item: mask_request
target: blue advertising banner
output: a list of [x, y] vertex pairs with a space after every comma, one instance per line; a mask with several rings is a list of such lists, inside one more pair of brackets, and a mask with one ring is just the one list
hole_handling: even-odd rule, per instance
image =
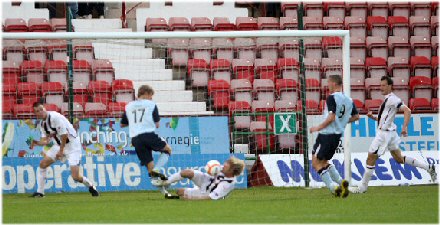
[[[115, 191], [148, 190], [159, 190], [151, 185], [146, 168], [140, 166], [137, 156], [131, 155], [126, 156], [93, 156], [83, 157], [81, 163], [81, 169], [86, 177], [94, 183], [100, 192]], [[39, 173], [39, 164], [41, 157], [30, 158], [10, 157], [4, 157], [2, 166], [3, 174], [3, 193], [30, 193], [35, 192], [37, 188], [36, 181], [36, 174]], [[46, 193], [53, 192], [87, 192], [88, 190], [80, 183], [74, 182], [70, 174], [70, 170], [67, 164], [56, 162], [47, 169], [47, 179], [45, 187]], [[197, 155], [181, 154], [171, 156], [165, 168], [162, 172], [168, 176], [180, 171], [188, 168], [200, 170], [204, 172], [204, 167], [209, 160], [215, 159], [223, 163], [226, 159], [230, 158], [230, 154], [209, 154]], [[247, 188], [247, 174], [245, 169], [243, 174], [237, 178], [236, 188]], [[172, 189], [183, 187], [193, 187], [193, 184], [187, 178], [169, 187]], [[236, 158], [244, 159], [244, 154], [234, 154]]]
[[[169, 143], [173, 150], [173, 154], [225, 154], [229, 153], [229, 144], [228, 117], [181, 117], [161, 118], [160, 125], [156, 132]], [[89, 118], [79, 120], [79, 133], [84, 152], [86, 155], [122, 155], [135, 154], [129, 135], [128, 128], [120, 128], [120, 118]], [[28, 149], [33, 139], [40, 140], [40, 132], [37, 128], [37, 120], [2, 120], [3, 130], [3, 156], [14, 157], [36, 157], [40, 156], [52, 146], [36, 147], [32, 150]]]

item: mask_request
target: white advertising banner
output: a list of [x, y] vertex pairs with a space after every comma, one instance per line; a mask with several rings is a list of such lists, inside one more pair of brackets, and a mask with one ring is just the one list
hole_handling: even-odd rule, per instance
[[[377, 160], [375, 172], [369, 184], [371, 186], [390, 186], [403, 185], [426, 184], [431, 183], [431, 178], [426, 170], [403, 164], [399, 164], [394, 160], [389, 152], [387, 152]], [[304, 175], [304, 164], [303, 155], [299, 154], [273, 154], [271, 155], [259, 155], [260, 158], [274, 186], [282, 187], [301, 186], [305, 186]], [[353, 153], [351, 162], [352, 180], [350, 185], [357, 186], [360, 182], [365, 171], [367, 153]], [[404, 155], [412, 157], [418, 160], [423, 160], [436, 165], [436, 171], [439, 171], [439, 151], [413, 151], [411, 152], [404, 152]], [[310, 162], [310, 187], [319, 187], [325, 186], [317, 172], [311, 166], [311, 159]], [[344, 177], [344, 165], [343, 163], [344, 155], [338, 152], [331, 161], [335, 166], [341, 176]]]
[[[402, 141], [400, 145], [401, 150], [406, 151], [416, 151], [420, 150], [435, 151], [439, 151], [439, 125], [438, 114], [412, 114], [408, 127], [408, 137], [401, 137]], [[351, 136], [351, 152], [362, 152], [366, 153], [376, 134], [377, 125], [377, 121], [370, 119], [366, 116], [362, 115], [359, 120], [350, 124], [352, 129]], [[307, 126], [310, 127], [319, 125], [324, 120], [323, 116], [310, 115], [312, 116], [307, 116]], [[400, 135], [403, 122], [403, 114], [398, 114], [395, 119], [398, 134]], [[309, 132], [308, 144], [309, 142], [309, 150], [310, 152], [315, 141], [318, 133], [310, 134]]]

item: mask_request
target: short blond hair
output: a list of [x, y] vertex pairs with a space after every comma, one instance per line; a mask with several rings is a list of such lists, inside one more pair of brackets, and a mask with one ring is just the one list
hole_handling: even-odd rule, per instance
[[229, 162], [230, 168], [233, 172], [234, 177], [235, 176], [238, 176], [243, 172], [245, 165], [244, 161], [237, 158], [233, 156], [232, 156], [227, 160], [228, 164]]
[[138, 92], [138, 97], [139, 97], [145, 94], [154, 95], [154, 91], [152, 87], [148, 85], [143, 85], [139, 87]]

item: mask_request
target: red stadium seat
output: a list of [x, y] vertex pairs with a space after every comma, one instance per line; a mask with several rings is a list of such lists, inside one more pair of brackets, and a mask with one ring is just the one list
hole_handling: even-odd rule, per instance
[[232, 40], [227, 38], [213, 38], [212, 44], [214, 48], [214, 55], [216, 55], [216, 58], [219, 59], [225, 59], [231, 62], [234, 57], [233, 44]]
[[366, 43], [370, 57], [380, 57], [386, 59], [388, 58], [388, 50], [387, 39], [377, 36], [368, 36], [366, 39]]
[[281, 2], [281, 10], [283, 13], [284, 17], [289, 17], [297, 19], [297, 13], [298, 3], [296, 2]]
[[311, 58], [315, 59], [319, 61], [322, 59], [322, 38], [320, 37], [314, 38], [316, 37], [312, 37], [304, 39], [305, 55], [306, 58]]
[[135, 98], [135, 91], [133, 87], [133, 83], [131, 80], [123, 79], [117, 79], [112, 82], [112, 93], [115, 98], [115, 101], [119, 103], [120, 102], [125, 102], [125, 103], [133, 101]]
[[366, 48], [366, 46], [365, 37], [356, 37], [356, 36], [350, 38], [350, 55], [351, 57], [360, 59], [364, 61], [365, 61], [367, 53], [366, 55], [367, 46]]
[[346, 29], [350, 30], [350, 37], [357, 36], [366, 37], [366, 23], [365, 18], [361, 17], [351, 16], [347, 17], [345, 17], [345, 25]]
[[191, 50], [191, 54], [193, 59], [203, 59], [208, 65], [209, 63], [210, 65], [212, 52], [211, 51], [212, 39], [210, 38], [191, 38], [189, 44]]
[[[82, 117], [84, 114], [84, 109], [83, 104], [77, 102], [73, 102], [73, 115], [76, 117]], [[64, 102], [62, 105], [61, 110], [61, 114], [65, 115], [65, 116], [69, 115], [69, 104], [68, 102]]]
[[410, 86], [413, 98], [425, 98], [429, 100], [430, 101], [432, 97], [432, 90], [431, 79], [423, 76], [415, 76], [410, 78]]
[[360, 114], [366, 113], [366, 110], [364, 105], [364, 101], [359, 100], [357, 99], [353, 99], [353, 103], [354, 103], [357, 109]]
[[371, 14], [371, 16], [382, 16], [386, 18], [388, 18], [388, 13], [389, 9], [388, 8], [388, 4], [385, 2], [368, 2], [368, 7]]
[[[83, 105], [87, 102], [88, 102], [88, 91], [87, 87], [88, 83], [79, 82], [75, 82], [74, 80], [73, 84], [74, 102], [77, 102]], [[69, 95], [67, 88], [66, 90], [66, 95]]]
[[413, 12], [414, 16], [419, 16], [430, 17], [431, 15], [431, 4], [428, 2], [410, 2], [411, 6], [411, 12]]
[[432, 111], [433, 110], [437, 112], [439, 111], [439, 99], [437, 98], [433, 98], [431, 104]]
[[429, 59], [431, 59], [431, 46], [430, 39], [429, 37], [417, 36], [411, 36], [410, 40], [411, 46], [412, 49], [414, 53], [413, 55], [416, 56], [424, 56], [428, 58]]
[[305, 15], [308, 17], [318, 17], [322, 19], [323, 15], [323, 6], [322, 2], [304, 2], [304, 9], [306, 13]]
[[55, 104], [49, 104], [47, 103], [43, 105], [46, 110], [49, 111], [55, 111], [60, 113], [61, 111], [60, 107], [59, 107]]
[[439, 59], [438, 56], [433, 56], [431, 60], [431, 64], [433, 71], [432, 77], [436, 77], [438, 76], [438, 72], [439, 66], [438, 68], [439, 63]]
[[[320, 103], [318, 101], [312, 100], [306, 100], [306, 107], [305, 105], [306, 113], [309, 115], [317, 115], [322, 113], [322, 110], [320, 108]], [[301, 102], [300, 101], [297, 105], [297, 110], [300, 111], [302, 110], [303, 106]]]
[[29, 32], [51, 32], [52, 30], [52, 28], [48, 20], [44, 18], [30, 18], [28, 21], [28, 26]]
[[342, 30], [346, 27], [344, 27], [344, 22], [342, 18], [338, 17], [323, 17], [323, 23], [324, 29], [329, 30]]
[[409, 79], [411, 72], [409, 63], [407, 58], [395, 57], [389, 57], [388, 60], [388, 69], [389, 75], [394, 77], [409, 80]]
[[84, 60], [73, 60], [73, 81], [76, 82], [82, 82], [88, 84], [91, 79], [92, 71], [91, 67], [88, 61]]
[[[16, 94], [10, 95], [12, 94], [7, 94], [3, 93], [2, 97], [2, 101], [3, 105], [13, 105], [17, 103], [17, 98]], [[4, 83], [3, 86], [5, 85]]]
[[303, 17], [303, 19], [304, 29], [309, 30], [323, 30], [323, 24], [322, 17], [318, 17], [306, 16], [308, 17]]
[[26, 39], [25, 44], [27, 51], [27, 59], [30, 61], [39, 61], [44, 64], [47, 58], [47, 45], [45, 41], [39, 40], [27, 40]]
[[381, 16], [369, 16], [367, 19], [368, 31], [369, 29], [370, 36], [382, 37], [383, 39], [387, 39], [388, 37], [388, 23], [386, 18]]
[[269, 102], [273, 105], [275, 100], [275, 86], [273, 81], [269, 79], [255, 79], [253, 82], [253, 91], [256, 98], [260, 101], [264, 101]]
[[296, 17], [280, 17], [280, 30], [285, 30], [298, 29], [298, 21]]
[[74, 44], [73, 49], [74, 55], [74, 59], [79, 60], [85, 60], [89, 63], [91, 63], [94, 58], [94, 50], [93, 46], [91, 42], [81, 42], [83, 43], [78, 43]]
[[427, 58], [423, 56], [412, 56], [410, 60], [412, 75], [417, 76], [424, 76], [430, 78], [431, 78], [431, 61]]
[[184, 17], [170, 17], [168, 23], [170, 32], [171, 31], [191, 31], [191, 27], [190, 23], [188, 19]]
[[255, 143], [255, 147], [258, 152], [271, 153], [267, 151], [269, 150], [267, 149], [275, 150], [275, 136], [272, 134], [265, 134], [266, 131], [271, 131], [272, 129], [270, 125], [269, 124], [269, 129], [266, 129], [266, 122], [258, 121], [252, 121], [250, 124], [250, 131], [252, 132], [256, 132], [256, 134], [254, 134]]
[[322, 61], [321, 66], [322, 64], [322, 74], [324, 78], [328, 78], [328, 76], [334, 75], [338, 75], [342, 76], [343, 75], [342, 66], [342, 60], [338, 58], [323, 58]]
[[19, 64], [11, 61], [2, 61], [2, 78], [3, 82], [13, 83], [17, 84], [20, 80], [20, 69]]
[[275, 111], [280, 112], [287, 112], [296, 111], [296, 103], [290, 102], [292, 101], [284, 100], [279, 100], [275, 101]]
[[233, 41], [235, 51], [237, 52], [237, 58], [241, 59], [245, 59], [249, 60], [254, 61], [256, 57], [256, 44], [253, 38], [235, 38]]
[[279, 49], [281, 57], [286, 58], [293, 58], [297, 60], [298, 62], [299, 58], [299, 39], [297, 38], [285, 37], [281, 37], [279, 41]]
[[13, 117], [13, 108], [16, 103], [15, 102], [11, 104], [7, 103], [6, 104], [3, 100], [2, 107], [2, 118], [5, 119], [12, 119]]
[[413, 36], [419, 36], [430, 37], [431, 35], [431, 28], [430, 17], [416, 16], [411, 16], [409, 19], [410, 22], [411, 32]]
[[372, 111], [372, 112], [376, 113], [378, 112], [381, 105], [383, 101], [384, 100], [378, 99], [367, 99], [365, 102], [365, 107], [368, 111]]
[[41, 91], [42, 95], [45, 100], [45, 103], [50, 104], [54, 104], [58, 107], [61, 108], [62, 104], [64, 101], [64, 88], [62, 83], [58, 82], [43, 82], [41, 86]]
[[393, 83], [393, 93], [395, 94], [406, 104], [408, 103], [410, 95], [409, 94], [409, 87], [408, 83], [409, 83], [408, 79], [397, 77], [392, 77]]
[[[265, 116], [269, 116], [269, 126], [271, 126], [272, 128], [274, 120], [272, 115], [270, 113], [274, 111], [274, 102], [262, 100], [254, 100], [252, 103], [252, 108], [253, 112], [259, 112], [262, 114], [256, 115], [254, 120], [259, 121], [267, 121], [267, 117]], [[270, 114], [265, 114], [265, 113], [269, 113]]]
[[280, 100], [286, 101], [290, 102], [296, 106], [298, 97], [297, 88], [297, 83], [295, 80], [289, 79], [278, 79], [276, 80], [276, 84], [277, 96], [278, 94]]
[[310, 101], [316, 102], [316, 104], [319, 104], [319, 101], [321, 97], [321, 86], [320, 81], [319, 79], [307, 78], [306, 81], [306, 99]]
[[438, 36], [439, 34], [439, 20], [438, 16], [431, 16], [431, 25], [432, 35]]
[[66, 40], [49, 40], [45, 42], [48, 43], [48, 47], [47, 45], [49, 59], [54, 60], [68, 61], [67, 60], [67, 45]]
[[231, 90], [233, 94], [234, 98], [234, 101], [239, 102], [246, 102], [250, 105], [252, 102], [253, 97], [252, 96], [252, 84], [249, 80], [245, 79], [234, 79], [232, 80], [231, 81]]
[[280, 29], [280, 23], [278, 19], [279, 18], [271, 17], [258, 17], [258, 22], [257, 22], [259, 30], [276, 30]]
[[421, 112], [430, 112], [432, 107], [431, 108], [431, 103], [428, 99], [424, 98], [411, 98], [409, 104], [410, 108], [414, 113]]
[[229, 83], [223, 80], [212, 80], [208, 81], [208, 94], [211, 98], [213, 101], [213, 107], [218, 110], [221, 109], [227, 109], [229, 105], [230, 95], [230, 87]]
[[145, 31], [149, 32], [154, 31], [168, 31], [169, 29], [168, 25], [165, 19], [163, 18], [152, 18], [148, 17], [146, 20]]
[[408, 39], [404, 37], [394, 36], [389, 36], [388, 39], [388, 47], [390, 51], [393, 56], [397, 56], [405, 59], [409, 59], [410, 57], [411, 47]]
[[236, 17], [236, 22], [235, 22], [237, 30], [258, 30], [258, 26], [257, 19], [252, 17]]
[[260, 54], [261, 58], [266, 59], [270, 59], [277, 60], [278, 56], [278, 43], [279, 39], [278, 38], [268, 37], [258, 37], [260, 38], [256, 38], [256, 43], [257, 49]]
[[304, 61], [303, 61], [305, 69], [305, 77], [314, 79], [319, 80], [321, 79], [321, 64], [319, 60], [314, 58], [304, 58]]
[[367, 71], [368, 77], [375, 78], [379, 78], [383, 76], [387, 75], [387, 62], [384, 58], [378, 57], [368, 57], [365, 62], [366, 67]]
[[322, 46], [324, 51], [328, 58], [341, 58], [342, 52], [342, 39], [339, 37], [332, 37], [328, 36], [322, 38]]
[[400, 16], [409, 17], [411, 13], [411, 4], [410, 6], [409, 2], [389, 2], [389, 6], [391, 14], [394, 16]]
[[211, 21], [209, 18], [205, 17], [192, 17], [191, 20], [191, 27], [192, 31], [211, 31], [213, 26]]
[[236, 29], [235, 24], [230, 22], [228, 17], [214, 17], [213, 22], [214, 30], [217, 31], [232, 31]]
[[187, 66], [189, 56], [188, 54], [188, 50], [189, 40], [187, 39], [168, 39], [167, 42], [169, 56], [171, 57], [172, 61], [172, 65], [177, 67], [182, 66]]
[[25, 79], [28, 82], [34, 82], [40, 84], [44, 82], [44, 75], [43, 64], [39, 61], [23, 61], [23, 62], [20, 67], [21, 73], [21, 74]]
[[437, 36], [432, 36], [431, 38], [431, 42], [432, 50], [434, 54], [435, 55], [438, 51], [438, 43], [439, 39], [438, 41], [439, 37]]
[[114, 69], [110, 60], [104, 59], [95, 59], [97, 60], [93, 60], [91, 66], [92, 70], [92, 74], [94, 78], [94, 80], [103, 81], [110, 83], [114, 80], [115, 76], [115, 69]]
[[92, 102], [94, 103], [87, 102], [85, 105], [85, 115], [89, 117], [106, 117], [107, 115], [107, 107], [105, 104], [98, 102]]
[[224, 59], [213, 59], [210, 64], [210, 68], [211, 78], [215, 80], [224, 80], [230, 83], [231, 77], [231, 64], [228, 60]]
[[[365, 64], [364, 60], [363, 60], [359, 58], [352, 58], [354, 57], [350, 58], [350, 77], [355, 80], [361, 82], [359, 85], [364, 86], [364, 82], [366, 75], [366, 71]], [[353, 85], [353, 82], [350, 84]]]
[[125, 111], [125, 107], [127, 103], [125, 102], [110, 102], [108, 106], [108, 110], [110, 115], [114, 117], [122, 117], [122, 116]]
[[33, 111], [32, 105], [33, 103], [31, 104], [15, 104], [13, 107], [13, 111], [14, 117], [16, 117], [18, 119], [25, 119], [35, 117], [35, 115]]
[[93, 102], [99, 102], [103, 103], [107, 105], [108, 103], [112, 101], [111, 87], [109, 83], [105, 81], [90, 81], [88, 85], [88, 92], [91, 97]]
[[20, 18], [6, 18], [4, 21], [4, 31], [7, 32], [28, 32], [28, 27], [25, 20], [24, 20]]
[[348, 11], [349, 9], [349, 15], [355, 15], [362, 18], [366, 19], [367, 17], [368, 6], [366, 2], [346, 2], [346, 7]]
[[279, 72], [281, 77], [284, 79], [291, 79], [297, 81], [298, 81], [299, 71], [299, 65], [297, 61], [293, 58], [279, 58], [277, 61], [277, 68]]
[[242, 114], [250, 113], [251, 109], [251, 107], [249, 103], [244, 101], [235, 101], [229, 103], [229, 114], [232, 119], [233, 117], [234, 122], [233, 125], [235, 129], [248, 129], [250, 128], [251, 118], [250, 116], [242, 115], [237, 116], [233, 116], [233, 113], [244, 113]]
[[333, 17], [339, 18], [343, 20], [345, 18], [346, 8], [345, 3], [343, 2], [325, 2], [323, 3], [324, 7], [324, 10], [328, 16]]
[[375, 77], [377, 78], [369, 78], [365, 79], [365, 85], [367, 93], [369, 93], [369, 96], [367, 96], [371, 99], [378, 99], [382, 98], [382, 95], [380, 89], [381, 78], [379, 77]]
[[22, 41], [18, 40], [4, 40], [2, 41], [3, 47], [3, 59], [18, 64], [16, 65], [20, 65], [24, 60], [25, 54], [25, 49], [24, 44]]
[[192, 81], [192, 85], [195, 87], [199, 87], [204, 86], [205, 88], [208, 84], [209, 76], [209, 72], [210, 70], [205, 60], [201, 59], [192, 59], [188, 60], [188, 74], [190, 77]]
[[407, 17], [399, 16], [392, 16], [388, 17], [388, 23], [390, 31], [393, 36], [400, 37], [408, 39], [410, 35], [409, 28], [409, 22]]
[[40, 90], [37, 84], [38, 83], [30, 82], [22, 82], [17, 84], [17, 92], [19, 97], [22, 104], [32, 104], [35, 102], [40, 101]]
[[59, 60], [47, 60], [44, 67], [47, 78], [49, 82], [60, 82], [64, 85], [67, 85], [67, 66], [66, 62]]
[[247, 79], [251, 82], [253, 82], [254, 78], [254, 65], [252, 61], [251, 60], [243, 59], [233, 59], [232, 64], [233, 72], [234, 70], [235, 79]]
[[[256, 74], [261, 79], [271, 79], [269, 78], [264, 78], [262, 77], [264, 72], [276, 72], [277, 68], [276, 61], [272, 59], [269, 59], [264, 58], [260, 59], [256, 59], [254, 63], [254, 66]], [[275, 79], [275, 77], [274, 77], [270, 80], [274, 81]]]
[[67, 31], [66, 18], [53, 18], [51, 19], [50, 20], [50, 24], [52, 32], [65, 32]]

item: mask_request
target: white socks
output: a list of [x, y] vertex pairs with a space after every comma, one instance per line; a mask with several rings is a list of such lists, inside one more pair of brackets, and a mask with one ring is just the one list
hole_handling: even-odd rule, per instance
[[44, 189], [46, 188], [44, 188], [46, 180], [46, 169], [42, 169], [40, 166], [40, 170], [38, 174], [37, 175], [37, 192], [43, 194], [44, 194]]
[[328, 171], [333, 181], [340, 185], [341, 185], [342, 181], [342, 179], [340, 175], [333, 164], [330, 164], [329, 169], [328, 167]]
[[84, 186], [88, 187], [92, 186], [92, 183], [86, 178], [88, 177], [83, 176], [83, 182], [81, 182], [85, 185]]
[[368, 184], [371, 178], [373, 173], [375, 170], [375, 166], [371, 166], [367, 165], [366, 168], [364, 175], [361, 182], [361, 186], [359, 186], [359, 189], [362, 191], [366, 191], [368, 187]]
[[168, 181], [167, 179], [166, 184], [169, 184], [167, 185], [174, 183], [183, 179], [183, 178], [180, 173], [180, 172], [176, 173], [175, 173], [169, 177], [168, 176]]
[[427, 170], [429, 169], [429, 164], [425, 163], [424, 164], [422, 160], [422, 162], [410, 157], [406, 156], [402, 157], [404, 158], [404, 164], [406, 164], [421, 168]]

